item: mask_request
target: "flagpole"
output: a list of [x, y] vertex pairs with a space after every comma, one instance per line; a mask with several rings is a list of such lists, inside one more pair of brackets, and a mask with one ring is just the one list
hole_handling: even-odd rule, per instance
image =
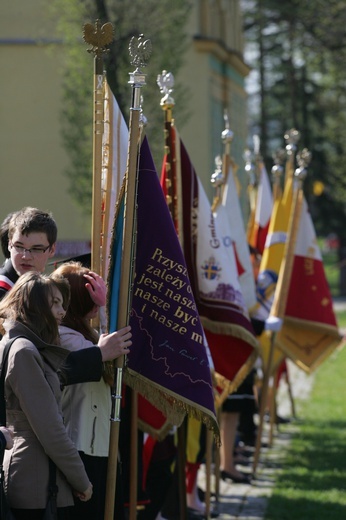
[[[222, 141], [224, 145], [224, 152], [222, 158], [222, 160], [218, 157], [215, 158], [216, 168], [214, 172], [211, 177], [211, 182], [216, 190], [216, 194], [214, 197], [212, 207], [212, 212], [216, 212], [217, 206], [222, 202], [222, 197], [223, 189], [226, 183], [227, 178], [229, 171], [230, 165], [233, 161], [230, 154], [231, 150], [231, 143], [233, 139], [234, 135], [229, 126], [229, 120], [227, 110], [224, 111], [225, 130], [222, 131], [221, 136]], [[233, 163], [233, 167], [235, 166]]]
[[173, 121], [172, 110], [175, 104], [172, 94], [174, 85], [174, 77], [172, 73], [163, 70], [161, 75], [158, 75], [157, 82], [160, 88], [160, 92], [164, 94], [160, 101], [160, 105], [164, 111], [165, 120], [164, 121], [164, 137], [165, 139], [164, 152], [167, 157], [166, 166], [166, 201], [175, 226], [179, 238], [178, 220], [177, 217], [177, 206], [176, 181], [176, 164], [172, 157], [172, 152], [174, 144], [172, 140], [171, 126], [173, 125]]
[[214, 212], [218, 206], [221, 201], [222, 193], [222, 187], [225, 182], [224, 174], [222, 166], [222, 160], [220, 156], [216, 156], [215, 159], [215, 169], [211, 177], [211, 183], [216, 190], [211, 208], [212, 212]]
[[[132, 101], [130, 111], [128, 155], [127, 167], [125, 177], [124, 220], [123, 240], [119, 299], [120, 303], [117, 323], [118, 329], [128, 325], [131, 305], [133, 273], [135, 258], [136, 211], [138, 175], [138, 156], [140, 141], [140, 88], [145, 85], [145, 76], [139, 68], [146, 65], [146, 61], [151, 53], [151, 40], [144, 40], [142, 33], [138, 38], [132, 37], [129, 46], [129, 51], [132, 58], [131, 64], [136, 66], [135, 72], [130, 73], [129, 83], [132, 87]], [[120, 413], [122, 378], [124, 363], [124, 356], [120, 356], [115, 362], [115, 381], [112, 393], [112, 407], [108, 467], [106, 489], [105, 514], [104, 520], [113, 520], [116, 485], [116, 471], [117, 467], [120, 421]]]
[[138, 393], [135, 389], [131, 389], [131, 423], [130, 460], [130, 482], [129, 505], [129, 520], [134, 520], [137, 516], [137, 499], [138, 477]]
[[[281, 167], [280, 163], [284, 161], [285, 155], [287, 159], [285, 167], [285, 177], [284, 184], [293, 177], [294, 173], [296, 146], [300, 136], [299, 132], [293, 128], [285, 132], [284, 138], [286, 142], [286, 150], [278, 151], [275, 157], [276, 163], [272, 170], [275, 181], [273, 192], [273, 196], [274, 200], [278, 201], [282, 198], [281, 179]], [[260, 453], [264, 419], [265, 410], [267, 405], [267, 397], [274, 356], [275, 340], [275, 333], [272, 333], [270, 339], [270, 344], [268, 356], [267, 365], [264, 369], [259, 413], [259, 423], [257, 431], [257, 435], [254, 455], [253, 472], [255, 473]]]
[[286, 145], [287, 158], [285, 172], [285, 184], [288, 179], [294, 177], [295, 163], [295, 156], [297, 148], [297, 143], [300, 137], [300, 132], [293, 128], [285, 132], [284, 138], [287, 144]]
[[[215, 513], [218, 513], [219, 508], [220, 494], [220, 449], [217, 447], [215, 447], [214, 462], [214, 466], [215, 488], [215, 502], [214, 507]], [[220, 404], [217, 409], [217, 415], [218, 423], [221, 424], [221, 404]]]
[[[274, 295], [274, 300], [271, 307], [270, 316], [274, 316], [283, 319], [286, 308], [288, 293], [293, 266], [295, 248], [304, 196], [302, 186], [307, 172], [306, 168], [311, 159], [311, 154], [305, 148], [297, 157], [299, 168], [296, 169], [294, 175], [297, 180], [297, 186], [294, 192], [293, 201], [287, 237], [283, 259], [281, 264], [277, 283]], [[274, 350], [275, 346], [276, 333], [272, 331], [271, 335], [270, 350], [266, 369], [264, 374], [261, 399], [260, 414], [260, 419], [258, 427], [253, 466], [253, 473], [255, 474], [259, 458], [262, 437], [264, 412], [266, 404], [269, 379], [271, 374]]]
[[271, 447], [273, 442], [274, 431], [274, 427], [277, 415], [276, 398], [276, 392], [278, 381], [278, 373], [279, 367], [276, 367], [273, 377], [273, 383], [272, 392], [270, 396], [269, 413], [269, 418], [270, 420], [269, 427], [268, 446]]
[[98, 20], [94, 24], [86, 23], [83, 28], [83, 38], [86, 43], [93, 47], [87, 51], [94, 54], [93, 96], [94, 115], [93, 116], [93, 172], [92, 195], [92, 218], [91, 241], [92, 245], [91, 258], [91, 269], [100, 274], [101, 245], [102, 225], [101, 221], [102, 203], [101, 185], [102, 167], [102, 145], [104, 110], [104, 87], [103, 54], [109, 51], [105, 48], [114, 40], [114, 32], [112, 24], [109, 22], [101, 26], [100, 21]]
[[[279, 149], [273, 154], [273, 158], [274, 164], [271, 170], [272, 175], [273, 197], [273, 201], [279, 201], [282, 196], [281, 180], [283, 172], [283, 165], [286, 155], [286, 151], [283, 149]], [[268, 445], [271, 446], [273, 441], [274, 427], [274, 421], [276, 417], [276, 390], [278, 367], [276, 367], [273, 384], [272, 391], [270, 398], [269, 415], [270, 424]], [[265, 406], [263, 409], [263, 415], [260, 415], [260, 421], [264, 420]], [[264, 402], [266, 406], [267, 398]], [[268, 392], [268, 387], [265, 391]], [[273, 362], [271, 359], [271, 363]]]
[[106, 264], [108, 251], [105, 251], [106, 238], [108, 230], [107, 228], [110, 218], [110, 204], [112, 184], [113, 147], [109, 144], [113, 141], [114, 120], [113, 115], [113, 97], [109, 87], [106, 85], [104, 101], [104, 135], [106, 135], [105, 127], [108, 125], [108, 142], [103, 144], [102, 155], [102, 169], [103, 173], [102, 180], [102, 208], [103, 216], [101, 233], [103, 239], [101, 249], [102, 252], [100, 270], [100, 274], [106, 281], [107, 273]]
[[205, 515], [207, 520], [211, 519], [211, 479], [212, 457], [212, 445], [213, 441], [211, 431], [207, 428], [206, 437], [206, 460], [205, 464], [206, 470], [206, 481], [205, 504]]
[[245, 170], [248, 175], [248, 188], [247, 188], [249, 203], [249, 207], [250, 211], [247, 226], [247, 239], [248, 243], [254, 246], [253, 241], [253, 235], [255, 220], [256, 206], [258, 190], [257, 187], [257, 181], [255, 173], [255, 169], [254, 165], [252, 161], [252, 155], [250, 150], [248, 150], [244, 153], [245, 165]]
[[[134, 389], [131, 389], [131, 422], [130, 429], [131, 433], [130, 462], [130, 481], [129, 504], [129, 520], [135, 520], [137, 516], [138, 482], [138, 405], [138, 391]], [[146, 124], [146, 119], [142, 112], [142, 108], [140, 104], [140, 117], [139, 121], [140, 127], [140, 144], [142, 141], [142, 137], [143, 129]]]
[[[161, 74], [157, 76], [157, 83], [163, 96], [160, 101], [160, 105], [164, 111], [165, 118], [164, 125], [164, 129], [166, 164], [166, 202], [174, 224], [180, 243], [182, 244], [181, 230], [179, 225], [178, 210], [176, 163], [173, 159], [173, 150], [176, 143], [173, 142], [171, 128], [173, 124], [172, 110], [175, 104], [172, 94], [174, 85], [174, 77], [172, 73], [163, 70]], [[180, 518], [182, 520], [187, 519], [186, 486], [185, 476], [186, 456], [186, 434], [187, 428], [185, 419], [177, 429], [177, 470], [179, 502]]]
[[276, 201], [280, 199], [282, 195], [281, 182], [283, 171], [283, 165], [286, 154], [285, 149], [279, 149], [273, 154], [273, 158], [274, 164], [271, 170], [272, 176], [272, 182], [273, 190], [272, 188], [273, 196], [273, 201]]
[[247, 226], [247, 240], [250, 245], [254, 247], [253, 238], [253, 232], [254, 228], [258, 193], [258, 188], [261, 177], [261, 168], [263, 161], [263, 159], [260, 153], [260, 137], [257, 135], [253, 135], [255, 164], [252, 161], [252, 155], [250, 150], [246, 150], [244, 154], [245, 166], [245, 170], [248, 175], [248, 193], [250, 209], [250, 213]]

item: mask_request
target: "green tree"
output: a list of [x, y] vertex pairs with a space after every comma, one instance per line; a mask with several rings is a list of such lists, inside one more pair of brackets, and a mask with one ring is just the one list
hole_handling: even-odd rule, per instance
[[[131, 103], [131, 88], [128, 84], [129, 73], [135, 69], [130, 63], [128, 48], [131, 37], [142, 34], [151, 40], [153, 50], [148, 65], [143, 71], [147, 76], [147, 85], [142, 89], [143, 99], [143, 111], [148, 121], [146, 130], [156, 166], [160, 170], [164, 147], [163, 124], [164, 117], [160, 104], [160, 93], [156, 81], [157, 76], [164, 70], [170, 70], [175, 76], [182, 64], [187, 43], [186, 22], [192, 2], [184, 0], [175, 0], [174, 4], [169, 0], [119, 0], [115, 2], [103, 0], [53, 0], [50, 7], [52, 16], [58, 20], [57, 27], [63, 39], [65, 56], [63, 76], [63, 108], [61, 118], [63, 143], [70, 157], [70, 165], [66, 171], [70, 184], [71, 195], [87, 214], [91, 211], [92, 171], [92, 138], [93, 60], [87, 52], [87, 46], [82, 40], [82, 28], [85, 22], [94, 23], [98, 19], [101, 23], [112, 22], [114, 29], [115, 37], [104, 60], [108, 82], [127, 122]], [[175, 87], [175, 97], [179, 99], [179, 105], [175, 111], [182, 121], [188, 117], [187, 103], [188, 95], [178, 83]]]
[[[295, 127], [301, 132], [298, 148], [308, 147], [312, 154], [312, 161], [309, 168], [309, 175], [305, 183], [305, 191], [318, 234], [325, 235], [331, 232], [337, 233], [341, 242], [340, 257], [342, 261], [346, 255], [346, 228], [343, 223], [346, 217], [346, 196], [344, 168], [345, 160], [345, 137], [346, 99], [344, 91], [346, 76], [345, 64], [346, 42], [346, 7], [343, 0], [317, 0], [313, 2], [306, 0], [242, 0], [245, 36], [251, 46], [253, 59], [251, 64], [258, 72], [259, 79], [257, 96], [259, 108], [250, 115], [253, 126], [261, 131], [262, 153], [269, 169], [272, 163], [270, 155], [276, 148], [284, 146], [283, 136], [287, 128]], [[316, 180], [326, 185], [324, 192], [318, 195], [313, 191]], [[341, 271], [341, 292], [346, 295], [346, 274]]]

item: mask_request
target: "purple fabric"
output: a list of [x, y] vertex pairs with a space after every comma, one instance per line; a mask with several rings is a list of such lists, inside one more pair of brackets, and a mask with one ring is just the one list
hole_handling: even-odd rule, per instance
[[128, 366], [132, 371], [156, 384], [160, 390], [184, 402], [191, 402], [210, 411], [214, 415], [214, 401], [210, 369], [203, 339], [203, 332], [192, 291], [182, 250], [159, 181], [146, 138], [141, 147], [139, 171], [138, 196], [136, 266], [130, 322], [133, 335], [133, 344], [128, 360]]

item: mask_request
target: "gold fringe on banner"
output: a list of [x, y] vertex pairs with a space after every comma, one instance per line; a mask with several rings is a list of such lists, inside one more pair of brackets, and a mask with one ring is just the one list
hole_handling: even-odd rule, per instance
[[185, 398], [179, 395], [179, 396], [148, 379], [140, 376], [127, 367], [124, 371], [123, 377], [126, 384], [143, 395], [144, 397], [164, 414], [173, 425], [180, 426], [186, 415], [193, 417], [205, 424], [207, 428], [213, 432], [215, 442], [217, 446], [220, 446], [219, 426], [215, 418], [208, 409], [201, 407], [197, 410], [196, 404]]

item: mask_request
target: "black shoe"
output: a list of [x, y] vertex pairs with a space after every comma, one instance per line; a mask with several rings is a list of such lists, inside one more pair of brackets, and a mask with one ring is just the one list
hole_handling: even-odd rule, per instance
[[[205, 520], [206, 516], [206, 514], [204, 513], [189, 507], [187, 507], [187, 510], [188, 520], [198, 520], [202, 519]], [[210, 513], [210, 517], [213, 518], [217, 518], [220, 514], [217, 508], [211, 507]]]
[[276, 421], [275, 419], [276, 424], [286, 424], [290, 423], [290, 419], [288, 418], [284, 418], [280, 416], [276, 416]]
[[188, 520], [204, 520], [205, 518], [205, 513], [189, 507], [187, 507], [187, 514]]
[[240, 477], [235, 476], [224, 470], [221, 470], [221, 471], [220, 475], [222, 480], [227, 481], [225, 480], [230, 480], [234, 482], [235, 483], [247, 484], [251, 484], [251, 479], [248, 475], [242, 474], [242, 476]]

